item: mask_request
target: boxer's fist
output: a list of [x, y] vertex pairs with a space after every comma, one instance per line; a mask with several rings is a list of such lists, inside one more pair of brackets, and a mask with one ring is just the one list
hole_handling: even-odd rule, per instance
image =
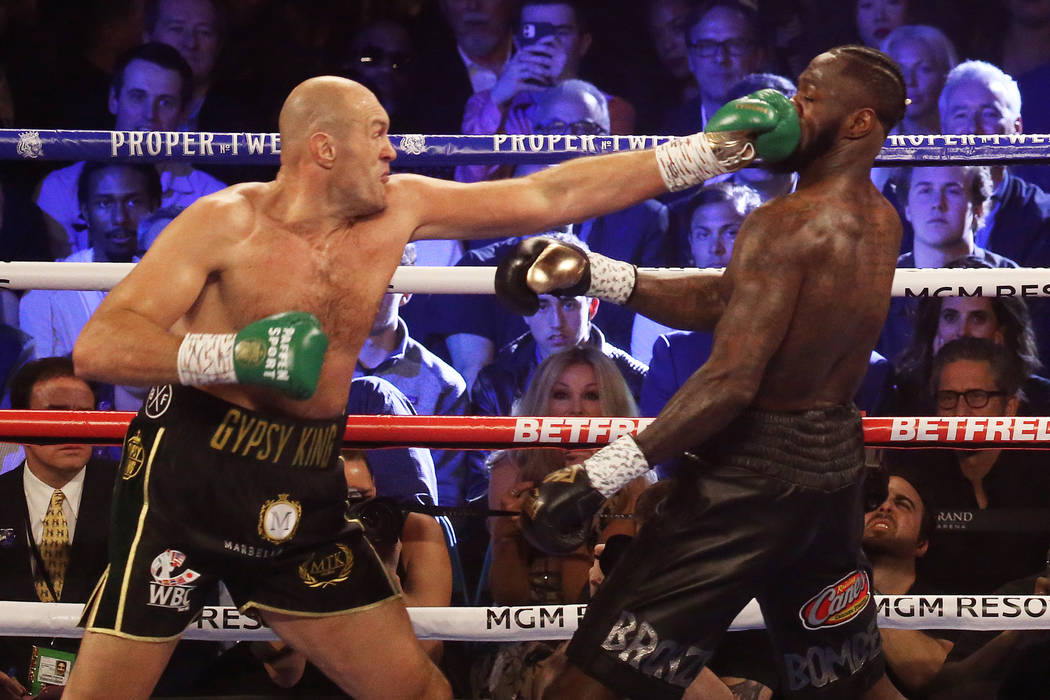
[[549, 238], [538, 236], [521, 241], [498, 265], [495, 276], [495, 290], [498, 297], [504, 304], [519, 314], [529, 316], [535, 314], [539, 308], [538, 294], [551, 294], [559, 296], [577, 296], [587, 294], [591, 284], [590, 264], [587, 253], [578, 247]]
[[591, 486], [586, 470], [580, 464], [558, 470], [548, 475], [540, 485], [530, 491], [522, 507], [521, 524], [522, 533], [531, 545], [548, 554], [563, 555], [573, 552], [585, 543], [592, 526], [594, 516], [606, 500], [602, 494]]
[[233, 354], [234, 368], [238, 382], [269, 387], [296, 399], [308, 399], [316, 390], [328, 342], [317, 318], [310, 313], [293, 311], [273, 315], [251, 323], [235, 335]]
[[782, 94], [772, 89], [763, 89], [742, 98], [728, 102], [714, 114], [705, 127], [705, 132], [743, 131], [753, 135], [757, 154], [768, 162], [775, 162], [787, 158], [798, 146], [801, 136], [799, 117], [793, 103]]
[[328, 342], [317, 318], [307, 312], [286, 312], [261, 319], [250, 324], [235, 334], [190, 333], [184, 337], [178, 352], [178, 376], [182, 384], [193, 386], [211, 384], [250, 384], [275, 389], [294, 399], [309, 399], [316, 390]]

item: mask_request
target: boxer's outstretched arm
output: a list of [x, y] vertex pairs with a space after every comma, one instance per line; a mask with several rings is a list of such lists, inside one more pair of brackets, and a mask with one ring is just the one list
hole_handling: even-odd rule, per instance
[[406, 175], [391, 179], [391, 183], [404, 188], [415, 214], [416, 224], [412, 239], [453, 238], [466, 239], [533, 234], [623, 209], [667, 191], [652, 150], [623, 152], [575, 159], [522, 178], [467, 184]]
[[791, 324], [806, 265], [788, 236], [773, 235], [767, 230], [738, 238], [726, 283], [731, 285], [731, 295], [715, 331], [711, 357], [675, 393], [655, 420], [638, 435], [636, 441], [649, 464], [665, 461], [706, 440], [721, 430], [753, 401], [760, 387], [768, 364], [780, 346]]
[[638, 270], [635, 288], [626, 306], [663, 325], [682, 330], [699, 331], [712, 331], [726, 310], [723, 277], [686, 270], [656, 275]]
[[171, 332], [171, 327], [188, 312], [200, 295], [210, 274], [219, 272], [230, 250], [231, 234], [245, 205], [222, 195], [212, 196], [194, 203], [169, 225], [127, 277], [111, 290], [83, 329], [74, 347], [73, 356], [77, 374], [87, 379], [118, 384], [144, 386], [178, 382], [177, 357], [183, 335]]

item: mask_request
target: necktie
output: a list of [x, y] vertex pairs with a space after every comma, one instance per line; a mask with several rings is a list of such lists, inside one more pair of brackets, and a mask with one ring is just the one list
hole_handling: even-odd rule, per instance
[[[64, 578], [69, 558], [69, 535], [68, 524], [62, 507], [65, 497], [61, 490], [54, 490], [44, 521], [42, 536], [39, 545], [39, 550], [44, 563], [56, 596], [61, 599]], [[52, 595], [41, 572], [35, 583], [37, 593], [41, 602], [58, 602]]]

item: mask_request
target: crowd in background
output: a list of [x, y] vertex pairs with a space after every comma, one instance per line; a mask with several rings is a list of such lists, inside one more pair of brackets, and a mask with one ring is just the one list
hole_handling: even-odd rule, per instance
[[[0, 5], [0, 128], [33, 128], [271, 132], [287, 91], [309, 76], [335, 73], [371, 87], [389, 114], [392, 134], [688, 134], [699, 130], [725, 102], [766, 87], [794, 95], [794, 79], [814, 55], [839, 44], [859, 43], [884, 50], [901, 65], [911, 102], [896, 133], [993, 134], [1050, 133], [1050, 0], [209, 0], [11, 0]], [[358, 361], [348, 412], [455, 415], [654, 416], [711, 352], [712, 334], [678, 331], [596, 298], [541, 296], [538, 312], [522, 318], [491, 297], [390, 294], [384, 298]], [[584, 460], [589, 451], [528, 450], [491, 453], [411, 449], [344, 454], [350, 507], [373, 509], [375, 545], [411, 605], [550, 604], [586, 601], [627, 543], [690, 463], [663, 464], [609, 501], [587, 545], [565, 557], [549, 557], [526, 544], [516, 518], [483, 516], [486, 508], [519, 510], [525, 491], [555, 469]], [[876, 591], [887, 594], [1048, 593], [1045, 565], [1050, 545], [1050, 466], [1041, 451], [929, 449], [871, 453], [870, 462], [892, 473], [888, 497], [865, 516], [865, 543]], [[869, 415], [1050, 416], [1050, 306], [1043, 299], [946, 297], [895, 300], [854, 402]], [[164, 162], [150, 164], [16, 162], [0, 164], [0, 260], [135, 262], [183, 208], [230, 183], [273, 178], [277, 168]], [[872, 181], [898, 209], [905, 230], [898, 267], [1050, 267], [1050, 166], [940, 166], [873, 170]], [[9, 445], [0, 474], [0, 533], [38, 522], [33, 539], [63, 510], [72, 554], [57, 573], [0, 536], [0, 599], [82, 602], [104, 561], [104, 514], [114, 453]], [[542, 234], [646, 267], [725, 267], [749, 211], [795, 187], [795, 176], [750, 167], [691, 190]], [[145, 396], [140, 388], [90, 385], [75, 377], [68, 358], [80, 329], [105, 296], [99, 291], [0, 291], [0, 371], [6, 407], [137, 409]], [[1046, 686], [1050, 639], [1038, 632], [881, 631], [892, 679], [908, 697], [1039, 697]], [[299, 654], [283, 645], [183, 643], [159, 691], [171, 694], [338, 694]], [[560, 644], [534, 642], [498, 645], [428, 644], [461, 697], [538, 698], [563, 659]], [[782, 690], [762, 635], [731, 632], [701, 681], [726, 684], [738, 697], [780, 698]], [[420, 241], [406, 248], [402, 265], [492, 266], [519, 240]], [[424, 174], [464, 181], [526, 176], [546, 165], [505, 165], [423, 169]], [[0, 640], [0, 698], [26, 676], [26, 640]], [[438, 519], [387, 507], [462, 506], [476, 514]], [[803, 669], [815, 686], [829, 669]]]

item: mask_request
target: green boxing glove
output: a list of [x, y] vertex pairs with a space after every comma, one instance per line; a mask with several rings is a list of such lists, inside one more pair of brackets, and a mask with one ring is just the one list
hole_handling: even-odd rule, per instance
[[767, 162], [777, 162], [789, 157], [797, 148], [801, 138], [801, 132], [798, 114], [792, 102], [776, 90], [768, 88], [727, 103], [712, 116], [705, 128], [706, 133], [737, 131], [755, 134], [754, 143], [756, 153]]
[[181, 384], [193, 386], [207, 384], [248, 384], [275, 389], [294, 399], [307, 399], [315, 394], [328, 342], [317, 318], [310, 313], [293, 311], [270, 316], [251, 323], [237, 333], [223, 334], [191, 333], [184, 337], [178, 352], [178, 372]]

